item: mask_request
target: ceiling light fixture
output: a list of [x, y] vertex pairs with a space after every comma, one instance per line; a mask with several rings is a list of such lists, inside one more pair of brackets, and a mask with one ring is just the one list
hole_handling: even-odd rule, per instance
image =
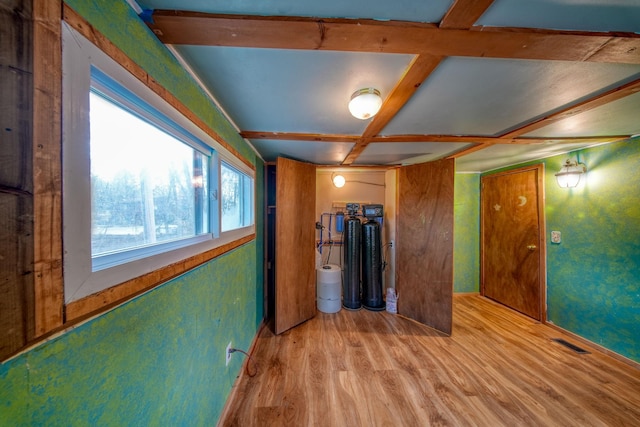
[[379, 112], [382, 103], [382, 99], [379, 90], [372, 88], [364, 88], [358, 90], [352, 94], [351, 99], [348, 105], [349, 110], [354, 117], [363, 120], [369, 119]]
[[579, 184], [581, 176], [586, 172], [586, 166], [583, 164], [577, 162], [573, 162], [568, 158], [559, 172], [555, 174], [557, 181], [558, 185], [562, 188], [574, 188]]
[[346, 181], [346, 180], [344, 177], [344, 176], [337, 174], [338, 175], [334, 174], [332, 176], [332, 181], [335, 187], [337, 188], [341, 188], [345, 185]]

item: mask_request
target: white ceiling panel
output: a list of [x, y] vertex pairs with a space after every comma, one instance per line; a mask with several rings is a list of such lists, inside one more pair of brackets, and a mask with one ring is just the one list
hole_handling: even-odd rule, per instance
[[335, 18], [358, 18], [382, 20], [396, 20], [420, 22], [439, 22], [453, 2], [453, 0], [432, 0], [428, 1], [418, 0], [395, 0], [390, 8], [390, 2], [386, 0], [332, 0], [310, 1], [272, 0], [267, 1], [245, 0], [139, 0], [138, 2], [143, 8], [152, 9], [186, 10], [210, 13], [292, 16]]
[[412, 59], [413, 55], [291, 50], [190, 46], [181, 46], [176, 48], [191, 66], [230, 116], [241, 129], [277, 132], [294, 132], [348, 134], [361, 134], [368, 122], [354, 118], [349, 113], [347, 105], [353, 92], [361, 88], [373, 86], [382, 92], [383, 97], [390, 92]]
[[532, 160], [545, 158], [579, 149], [594, 144], [576, 143], [565, 143], [561, 144], [517, 144], [513, 145], [505, 144], [495, 145], [475, 152], [456, 159], [456, 172], [483, 172], [516, 164]]
[[636, 0], [495, 0], [492, 5], [476, 23], [476, 25], [506, 27], [539, 28], [562, 30], [575, 30], [608, 32], [613, 31], [640, 33], [640, 1]]
[[264, 139], [250, 140], [254, 146], [262, 155], [265, 161], [275, 161], [277, 157], [285, 157], [316, 164], [327, 165], [333, 165], [340, 164], [353, 147], [354, 143], [336, 143], [301, 141], [269, 140]]
[[354, 163], [359, 165], [374, 164], [385, 164], [389, 165], [404, 164], [411, 164], [437, 160], [465, 147], [470, 144], [462, 143], [432, 143], [428, 142], [416, 143], [403, 143], [372, 143], [367, 146], [363, 152]]
[[547, 137], [551, 135], [555, 137], [578, 137], [595, 136], [640, 134], [640, 92], [619, 100], [570, 117], [525, 135], [527, 137]]
[[452, 57], [442, 62], [412, 98], [385, 128], [381, 134], [442, 134], [488, 136], [498, 135], [595, 92], [602, 91], [611, 85], [637, 77], [640, 69], [639, 65], [576, 62], [464, 58]]

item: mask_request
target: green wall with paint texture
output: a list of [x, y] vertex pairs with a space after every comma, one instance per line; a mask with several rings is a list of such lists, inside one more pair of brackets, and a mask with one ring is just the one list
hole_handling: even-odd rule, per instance
[[456, 173], [454, 186], [454, 293], [466, 293], [479, 292], [480, 268], [480, 245], [479, 241], [480, 235], [480, 174], [468, 174]]
[[[236, 348], [248, 349], [263, 318], [263, 216], [258, 214], [256, 220], [256, 240], [188, 272], [127, 303], [38, 346], [0, 365], [0, 426], [62, 425], [67, 426], [110, 425], [171, 425], [210, 426], [216, 423], [243, 361], [240, 352], [234, 355], [229, 366], [225, 366], [224, 349], [230, 340]], [[264, 205], [264, 175], [261, 161], [167, 50], [140, 20], [124, 0], [67, 0], [68, 4], [202, 119], [231, 145], [256, 166], [256, 206]]]
[[[640, 137], [619, 142], [602, 145], [494, 171], [492, 173], [538, 163], [545, 164], [545, 209], [547, 253], [547, 318], [549, 322], [640, 364]], [[575, 189], [559, 188], [554, 176], [568, 157], [586, 164], [587, 172]], [[559, 244], [551, 243], [550, 231], [561, 231], [563, 241]]]
[[[609, 144], [546, 159], [546, 177], [547, 270], [548, 321], [640, 363], [640, 138]], [[583, 162], [588, 170], [586, 176], [575, 189], [562, 189], [557, 186], [554, 175], [567, 157]], [[562, 243], [551, 244], [550, 232], [555, 230], [562, 232]]]

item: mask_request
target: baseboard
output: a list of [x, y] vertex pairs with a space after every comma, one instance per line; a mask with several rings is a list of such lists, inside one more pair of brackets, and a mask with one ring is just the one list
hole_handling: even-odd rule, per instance
[[567, 330], [552, 323], [548, 321], [543, 324], [560, 332], [585, 345], [591, 347], [597, 351], [613, 358], [619, 361], [637, 369], [640, 370], [640, 363], [628, 358], [602, 346], [591, 341], [581, 336]]
[[[248, 356], [245, 359], [241, 367], [239, 375], [236, 378], [232, 387], [231, 391], [228, 396], [220, 416], [216, 425], [218, 427], [224, 426], [224, 422], [229, 414], [229, 409], [237, 394], [238, 386], [247, 373], [247, 364], [251, 362]], [[256, 346], [258, 337], [261, 335], [262, 331], [266, 326], [264, 319], [263, 319], [257, 331], [247, 352], [251, 356]]]

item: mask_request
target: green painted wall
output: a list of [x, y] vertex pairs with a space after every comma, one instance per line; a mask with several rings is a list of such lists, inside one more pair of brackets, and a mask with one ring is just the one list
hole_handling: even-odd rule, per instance
[[[171, 425], [210, 426], [216, 423], [243, 361], [239, 353], [233, 355], [230, 365], [225, 367], [224, 350], [230, 340], [235, 347], [247, 350], [263, 317], [263, 220], [260, 212], [256, 219], [256, 240], [205, 264], [111, 311], [0, 365], [0, 426], [62, 425], [66, 426], [113, 425]], [[141, 22], [124, 0], [68, 0], [70, 5], [222, 136], [235, 148], [256, 165], [256, 206], [264, 205], [264, 180], [263, 165], [250, 148], [163, 46]]]
[[254, 286], [247, 285], [255, 282], [255, 248], [255, 244], [250, 244], [200, 267], [5, 364], [0, 367], [0, 424], [10, 426], [56, 425], [73, 426], [178, 425], [201, 426], [215, 425], [243, 360], [239, 353], [233, 355], [229, 366], [225, 367], [224, 350], [227, 343], [233, 340], [233, 345], [247, 350], [255, 334], [256, 293]]
[[[514, 166], [514, 168], [537, 163], [545, 163], [545, 208], [547, 239], [547, 316], [549, 322], [635, 361], [640, 363], [640, 137]], [[576, 189], [560, 189], [554, 175], [568, 157], [586, 164], [588, 171]], [[553, 245], [550, 238], [551, 231], [561, 231], [562, 243]]]
[[454, 191], [454, 292], [466, 293], [471, 292], [479, 292], [480, 263], [480, 245], [479, 241], [480, 235], [480, 174], [455, 174]]
[[[547, 254], [547, 282], [548, 318], [551, 322], [640, 363], [640, 138], [633, 140], [605, 145], [544, 160], [546, 167], [545, 183], [546, 188]], [[588, 167], [587, 176], [576, 189], [562, 189], [557, 186], [554, 175], [567, 157], [577, 158]], [[562, 244], [550, 244], [550, 233], [553, 229], [562, 232]]]

